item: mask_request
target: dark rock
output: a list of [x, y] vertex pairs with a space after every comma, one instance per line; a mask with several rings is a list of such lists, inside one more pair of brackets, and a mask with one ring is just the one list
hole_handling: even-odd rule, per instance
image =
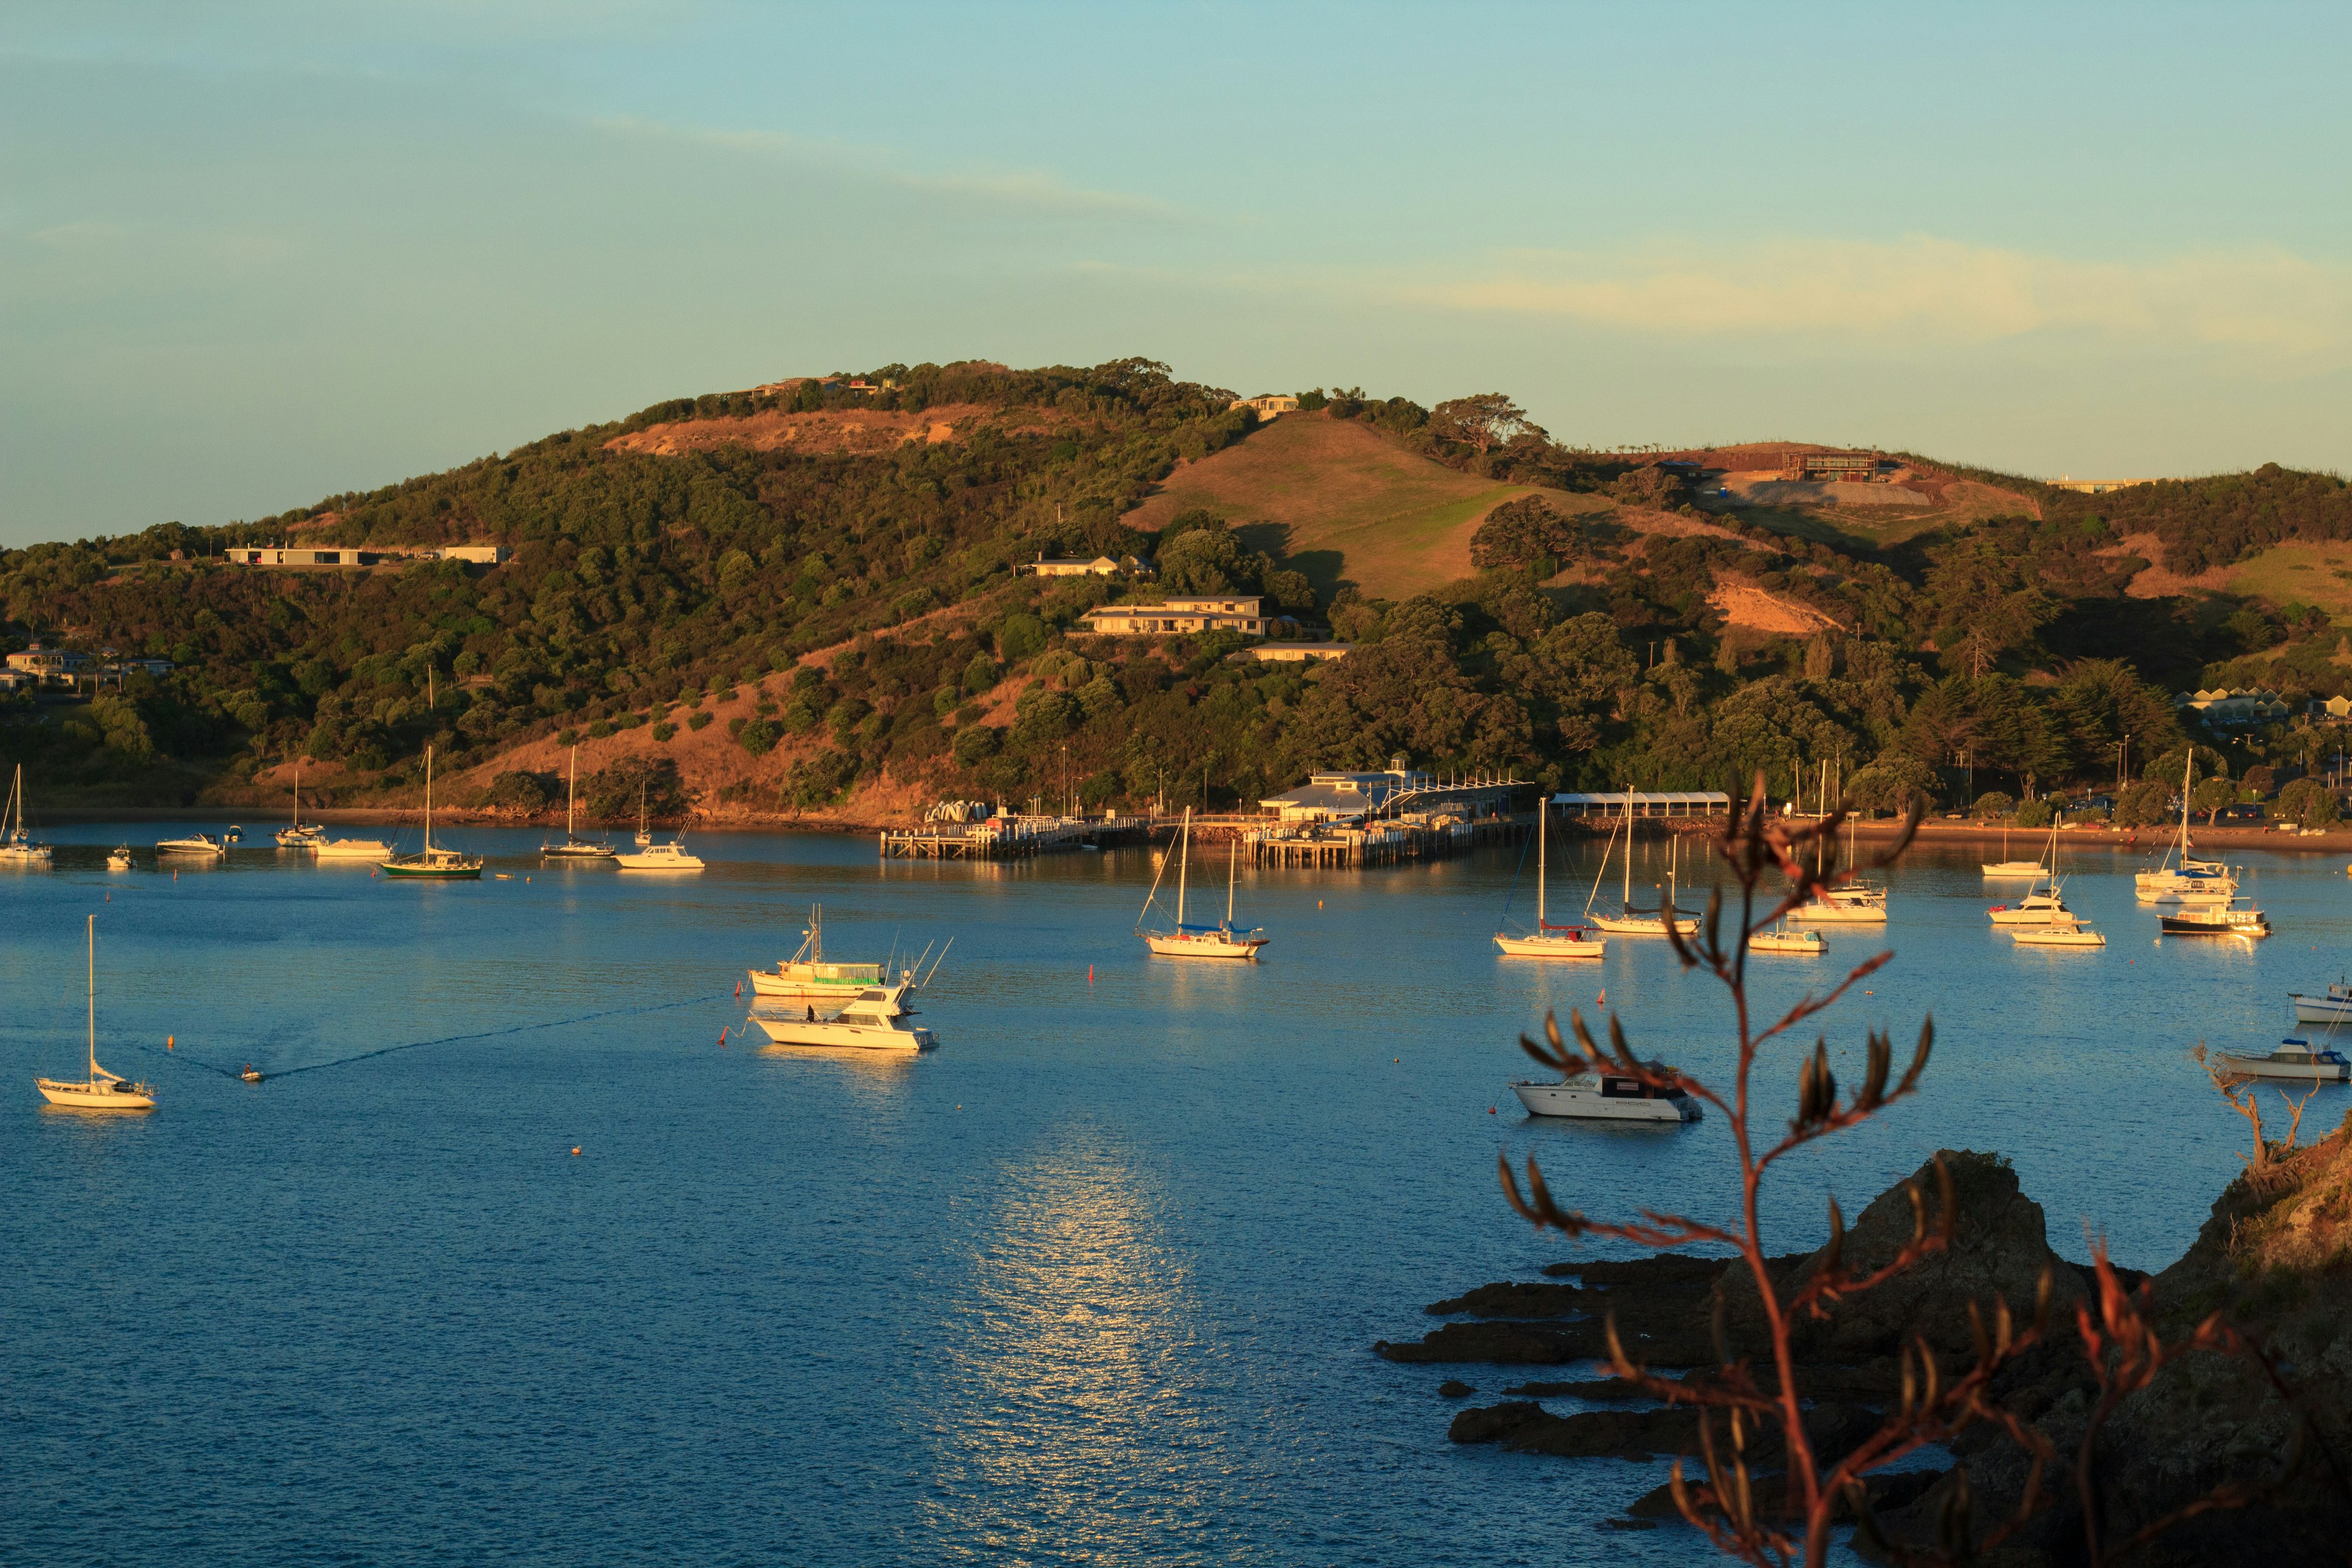
[[1507, 1396], [1530, 1398], [1570, 1397], [1588, 1402], [1652, 1401], [1654, 1396], [1628, 1382], [1613, 1378], [1571, 1382], [1528, 1382], [1502, 1390]]
[[1467, 1313], [1488, 1318], [1541, 1319], [1570, 1316], [1587, 1309], [1591, 1294], [1575, 1287], [1537, 1283], [1523, 1284], [1504, 1282], [1484, 1285], [1460, 1297], [1430, 1304], [1423, 1310], [1432, 1315]]
[[[1874, 1475], [1864, 1479], [1864, 1487], [1874, 1515], [1906, 1507], [1935, 1487], [1948, 1472], [1937, 1470], [1918, 1470]], [[1680, 1520], [1669, 1483], [1661, 1485], [1636, 1500], [1626, 1511], [1635, 1520]], [[1754, 1493], [1767, 1512], [1780, 1512], [1785, 1505], [1785, 1475], [1774, 1473], [1755, 1478]], [[1854, 1517], [1849, 1506], [1840, 1499], [1833, 1517], [1842, 1521], [1851, 1521]], [[1703, 1472], [1685, 1467], [1686, 1485], [1703, 1478]]]
[[1466, 1397], [1477, 1392], [1473, 1386], [1457, 1379], [1449, 1379], [1439, 1385], [1438, 1392], [1440, 1396], [1450, 1400]]
[[1563, 1324], [1483, 1321], [1447, 1323], [1413, 1343], [1378, 1342], [1375, 1352], [1392, 1362], [1420, 1363], [1479, 1363], [1496, 1364], [1554, 1364], [1591, 1359], [1602, 1352], [1600, 1325], [1586, 1322]]
[[[1690, 1405], [1642, 1411], [1601, 1410], [1556, 1416], [1533, 1401], [1517, 1401], [1465, 1410], [1450, 1425], [1449, 1439], [1463, 1444], [1498, 1443], [1508, 1450], [1569, 1457], [1612, 1457], [1631, 1460], [1696, 1453], [1698, 1447], [1698, 1413]], [[1880, 1426], [1875, 1414], [1853, 1406], [1825, 1404], [1806, 1413], [1807, 1436], [1824, 1464], [1842, 1458]], [[1751, 1463], [1778, 1454], [1782, 1447], [1777, 1427], [1764, 1426], [1753, 1430], [1746, 1451]]]

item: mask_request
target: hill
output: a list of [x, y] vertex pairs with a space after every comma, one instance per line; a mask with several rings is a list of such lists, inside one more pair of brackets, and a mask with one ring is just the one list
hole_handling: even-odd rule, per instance
[[[877, 821], [939, 798], [1252, 801], [1317, 766], [1380, 766], [1399, 751], [1429, 766], [1507, 770], [1549, 782], [1738, 788], [1759, 767], [1781, 788], [1822, 758], [1866, 761], [1852, 785], [1878, 804], [2001, 776], [2021, 791], [2110, 776], [2120, 735], [2150, 760], [2184, 737], [2165, 689], [2233, 679], [2326, 695], [2352, 664], [2331, 621], [2351, 529], [2336, 480], [2277, 470], [2092, 498], [1906, 457], [1895, 485], [1788, 485], [1760, 448], [1653, 457], [1582, 452], [1554, 442], [1499, 393], [1437, 404], [1317, 393], [1273, 422], [1148, 360], [1087, 367], [902, 366], [679, 400], [375, 491], [336, 494], [266, 520], [0, 552], [9, 637], [173, 660], [70, 701], [20, 694], [0, 709], [0, 761], [24, 761], [41, 801], [278, 803], [298, 753], [315, 795], [352, 807], [412, 801], [428, 743], [453, 789], [486, 811], [541, 811], [573, 744], [594, 811], [627, 816], [642, 783], [667, 816]], [[1171, 592], [1252, 593], [1356, 646], [1345, 659], [1311, 668], [1234, 661], [1237, 637], [1091, 637], [1078, 617], [1093, 605]], [[312, 545], [501, 543], [512, 557], [496, 567], [424, 560], [277, 573], [221, 563], [221, 547], [293, 538]], [[1039, 580], [1018, 570], [1040, 553], [1157, 557], [1158, 576]], [[2284, 731], [2231, 740], [2232, 768], [2299, 763], [2303, 744]]]

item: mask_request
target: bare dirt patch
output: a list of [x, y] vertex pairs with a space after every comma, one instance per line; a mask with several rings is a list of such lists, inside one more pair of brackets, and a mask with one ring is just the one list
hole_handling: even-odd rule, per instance
[[[2231, 585], [2231, 569], [2217, 566], [2189, 577], [2153, 564], [2135, 575], [2126, 590], [2129, 597], [2145, 599], [2176, 597], [2194, 593], [2224, 591]], [[2097, 552], [2103, 556], [2135, 555], [2154, 563], [2162, 560], [2163, 551], [2160, 542], [2152, 534], [2126, 535], [2119, 545]]]
[[1721, 580], [1709, 596], [1709, 601], [1732, 625], [1773, 634], [1806, 636], [1819, 630], [1837, 628], [1839, 622], [1813, 606], [1777, 597], [1753, 583], [1735, 578]]
[[913, 413], [856, 409], [793, 413], [772, 410], [750, 416], [659, 423], [606, 442], [610, 450], [666, 456], [739, 445], [753, 450], [786, 449], [860, 454], [885, 452], [917, 439], [932, 445], [955, 439], [993, 411], [978, 405], [944, 405]]

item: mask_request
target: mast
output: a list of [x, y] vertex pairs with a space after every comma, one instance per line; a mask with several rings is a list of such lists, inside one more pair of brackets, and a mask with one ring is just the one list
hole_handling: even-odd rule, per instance
[[1192, 808], [1188, 804], [1184, 812], [1180, 849], [1180, 879], [1177, 928], [1181, 934], [1184, 925], [1185, 901], [1189, 864], [1189, 831]]
[[1548, 845], [1546, 832], [1548, 815], [1548, 802], [1539, 796], [1538, 816], [1538, 934], [1544, 929], [1546, 922], [1546, 877], [1548, 866]]
[[94, 914], [88, 918], [89, 962], [89, 1057], [90, 1081], [95, 1084], [99, 1070], [95, 1058], [94, 984]]
[[294, 798], [292, 820], [290, 826], [299, 829], [299, 781], [303, 757], [298, 752], [297, 761], [297, 772], [294, 786]]
[[425, 815], [424, 832], [424, 851], [428, 858], [433, 849], [431, 837], [432, 815], [432, 775], [433, 748], [428, 744], [425, 751]]
[[576, 744], [571, 749], [569, 778], [567, 787], [567, 844], [575, 839], [576, 787], [576, 759], [577, 748]]
[[1631, 801], [1630, 785], [1624, 795], [1624, 814], [1627, 841], [1623, 875], [1623, 887], [1622, 900], [1623, 912], [1630, 914], [1632, 910], [1630, 897], [1631, 856], [1633, 843]]
[[1224, 923], [1230, 931], [1233, 922], [1234, 910], [1235, 868], [1237, 865], [1237, 853], [1238, 837], [1229, 837], [1229, 861], [1228, 900]]
[[[2183, 801], [2179, 847], [2185, 868], [2190, 847], [2189, 834], [2190, 783], [2193, 773], [2194, 742], [2189, 748], [2188, 758], [2184, 764]], [[19, 810], [19, 823], [21, 828], [21, 805]]]

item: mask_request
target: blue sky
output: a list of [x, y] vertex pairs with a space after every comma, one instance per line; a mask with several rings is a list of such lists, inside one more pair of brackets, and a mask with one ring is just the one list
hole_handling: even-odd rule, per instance
[[1423, 399], [1504, 389], [1562, 439], [1589, 445], [1790, 437], [1901, 447], [2037, 475], [2186, 475], [2260, 463], [2352, 468], [2352, 112], [2339, 81], [2352, 7], [1179, 5], [131, 5], [15, 0], [0, 35], [0, 543], [249, 517], [429, 470], [676, 395], [905, 360], [1089, 363], [1138, 353], [1241, 393], [1345, 384]]

